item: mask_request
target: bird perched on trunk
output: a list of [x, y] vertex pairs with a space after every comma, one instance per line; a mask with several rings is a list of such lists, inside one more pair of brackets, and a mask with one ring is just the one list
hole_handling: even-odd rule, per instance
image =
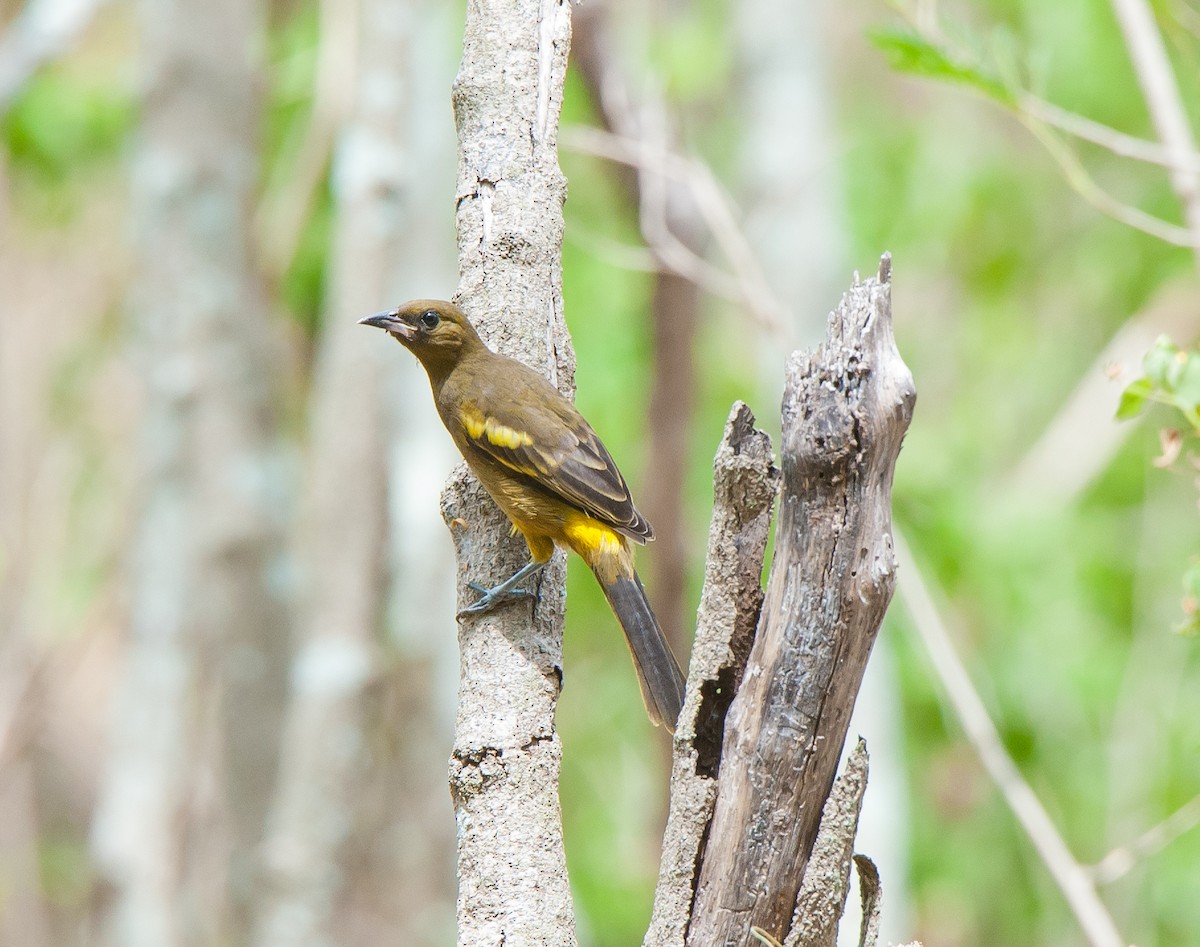
[[673, 732], [683, 699], [684, 680], [654, 615], [633, 565], [633, 543], [643, 544], [654, 537], [652, 527], [635, 508], [626, 483], [603, 444], [575, 406], [541, 376], [522, 363], [487, 349], [462, 310], [446, 300], [414, 300], [394, 310], [362, 318], [359, 323], [383, 328], [417, 357], [428, 374], [436, 408], [453, 440], [477, 478], [526, 540], [533, 561], [491, 590], [472, 584], [483, 595], [463, 613], [481, 613], [512, 597], [531, 594], [518, 587], [550, 560], [556, 544], [574, 550], [591, 568], [624, 631], [650, 719]]

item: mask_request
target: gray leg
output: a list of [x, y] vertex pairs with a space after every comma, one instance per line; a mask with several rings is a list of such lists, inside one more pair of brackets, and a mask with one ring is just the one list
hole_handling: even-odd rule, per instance
[[457, 615], [478, 614], [488, 611], [505, 600], [513, 598], [530, 596], [535, 594], [527, 590], [515, 588], [524, 580], [540, 571], [548, 563], [544, 562], [530, 562], [507, 580], [489, 589], [477, 583], [468, 583], [469, 587], [481, 593], [481, 598], [472, 605], [459, 611]]

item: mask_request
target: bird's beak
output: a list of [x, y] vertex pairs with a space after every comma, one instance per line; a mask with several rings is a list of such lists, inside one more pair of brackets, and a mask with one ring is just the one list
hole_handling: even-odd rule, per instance
[[376, 313], [359, 319], [357, 323], [380, 328], [403, 339], [412, 339], [415, 334], [415, 327], [399, 318], [399, 310], [393, 310]]

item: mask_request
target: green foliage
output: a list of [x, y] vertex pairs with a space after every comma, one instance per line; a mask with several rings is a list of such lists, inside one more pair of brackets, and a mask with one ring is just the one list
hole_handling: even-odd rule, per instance
[[1200, 436], [1200, 352], [1183, 350], [1163, 335], [1143, 358], [1143, 375], [1127, 386], [1122, 395], [1117, 414], [1118, 419], [1127, 420], [1139, 416], [1149, 402], [1157, 402], [1177, 409], [1194, 434]]
[[[268, 181], [276, 174], [285, 179], [299, 156], [310, 120], [313, 103], [310, 97], [317, 69], [319, 26], [316, 6], [301, 5], [281, 22], [270, 35], [271, 83], [268, 93], [265, 117], [265, 147], [263, 169]], [[314, 339], [319, 331], [326, 284], [327, 259], [334, 209], [328, 187], [321, 187], [310, 214], [301, 223], [302, 229], [294, 255], [283, 276], [280, 294], [288, 312]]]
[[[1007, 745], [1082, 862], [1093, 861], [1165, 817], [1196, 792], [1196, 655], [1190, 641], [1163, 635], [1178, 597], [1179, 563], [1195, 556], [1194, 491], [1183, 477], [1157, 477], [1145, 462], [1152, 432], [1139, 430], [1082, 495], [1056, 503], [1012, 490], [1011, 471], [1115, 332], [1162, 287], [1194, 266], [1190, 254], [1099, 216], [1071, 193], [1062, 176], [1010, 122], [956, 94], [963, 85], [1009, 108], [1020, 86], [1134, 134], [1148, 134], [1145, 106], [1108, 6], [1086, 0], [1054, 3], [995, 0], [971, 9], [984, 22], [1002, 22], [1019, 47], [1004, 49], [984, 25], [952, 43], [932, 43], [905, 29], [874, 38], [904, 73], [935, 79], [919, 99], [850, 79], [842, 101], [851, 144], [844, 167], [857, 259], [888, 246], [896, 260], [898, 337], [921, 396], [897, 469], [895, 514], [941, 591], [960, 648]], [[1001, 945], [1077, 942], [1077, 925], [939, 700], [921, 650], [904, 634], [898, 644], [914, 805], [911, 818], [915, 936], [928, 942]], [[1192, 831], [1103, 892], [1129, 941], [1163, 946], [1186, 942], [1200, 920], [1194, 901], [1160, 894], [1193, 877], [1200, 841]], [[1162, 400], [1188, 419], [1195, 410], [1189, 355], [1157, 347], [1143, 378], [1131, 385], [1122, 403], [1123, 418]], [[1169, 220], [1179, 211], [1164, 174], [1082, 147], [1094, 178]], [[1195, 558], [1184, 579], [1184, 630], [1194, 630], [1200, 567]], [[1185, 89], [1197, 79], [1194, 71], [1181, 72]]]
[[47, 183], [61, 184], [81, 165], [110, 158], [120, 151], [131, 128], [134, 111], [128, 92], [118, 86], [90, 83], [66, 72], [51, 70], [30, 81], [12, 104], [0, 123], [7, 154], [17, 167], [35, 174]]
[[[1176, 409], [1189, 430], [1186, 434], [1174, 428], [1165, 428], [1160, 432], [1161, 456], [1153, 463], [1160, 467], [1174, 466], [1188, 444], [1195, 444], [1200, 437], [1200, 353], [1182, 349], [1163, 335], [1143, 358], [1143, 375], [1128, 385], [1123, 391], [1117, 411], [1117, 419], [1130, 420], [1142, 414], [1149, 404], [1156, 403]], [[1200, 633], [1200, 559], [1194, 559], [1182, 577], [1183, 595], [1181, 602], [1182, 619], [1176, 625], [1180, 633], [1192, 636]], [[1197, 463], [1197, 456], [1189, 450], [1188, 455], [1192, 465]]]
[[106, 167], [122, 152], [136, 113], [131, 92], [112, 75], [83, 76], [60, 69], [49, 69], [30, 80], [0, 119], [0, 136], [17, 185], [16, 193], [25, 203], [30, 217], [48, 223], [67, 223], [80, 201], [81, 189], [87, 186], [86, 172]]
[[910, 29], [892, 27], [872, 30], [871, 37], [876, 46], [888, 55], [891, 67], [900, 72], [965, 85], [1009, 107], [1016, 106], [1015, 91], [995, 73], [976, 63], [957, 58], [945, 48], [929, 41]]

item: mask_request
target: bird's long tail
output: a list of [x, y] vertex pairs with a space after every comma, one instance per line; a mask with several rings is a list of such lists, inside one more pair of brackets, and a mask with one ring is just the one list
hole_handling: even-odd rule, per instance
[[674, 733], [678, 716], [682, 707], [684, 691], [684, 678], [648, 602], [645, 591], [635, 572], [629, 577], [619, 575], [610, 580], [594, 569], [600, 585], [625, 634], [633, 659], [648, 715], [655, 724], [665, 726], [669, 732]]

